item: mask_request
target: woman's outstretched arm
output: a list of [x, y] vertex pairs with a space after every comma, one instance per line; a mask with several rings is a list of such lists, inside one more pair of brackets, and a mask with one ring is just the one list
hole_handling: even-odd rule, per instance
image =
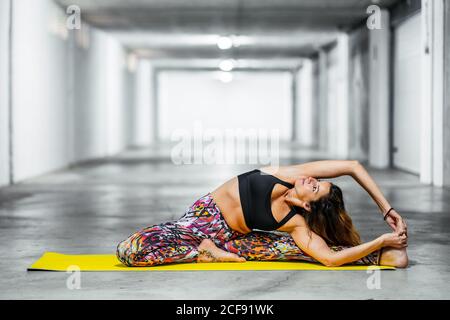
[[[369, 194], [374, 201], [380, 209], [381, 213], [384, 216], [388, 212], [391, 207], [390, 205], [375, 182], [363, 166], [359, 163], [357, 163], [354, 168], [352, 176]], [[386, 222], [390, 225], [393, 230], [401, 235], [403, 234], [407, 235], [407, 227], [405, 222], [399, 214], [395, 210], [391, 210], [386, 218]]]
[[306, 227], [296, 227], [290, 234], [300, 249], [318, 261], [327, 266], [331, 267], [344, 265], [358, 260], [366, 256], [375, 251], [388, 246], [401, 249], [407, 247], [407, 240], [405, 235], [399, 235], [395, 233], [391, 233], [385, 234], [371, 241], [352, 247], [344, 249], [340, 251], [332, 251], [324, 240], [318, 235]]
[[354, 160], [321, 160], [319, 161], [313, 161], [295, 165], [264, 167], [264, 171], [281, 177], [292, 182], [299, 178], [301, 176], [310, 176], [318, 179], [323, 178], [333, 178], [345, 175], [352, 175], [359, 161]]
[[[378, 206], [383, 217], [391, 207], [379, 188], [375, 182], [362, 165], [356, 160], [323, 160], [321, 161], [316, 161], [295, 165], [275, 167], [270, 167], [264, 168], [266, 172], [276, 175], [278, 174], [281, 178], [288, 179], [292, 183], [301, 176], [309, 176], [317, 178], [333, 178], [345, 175], [351, 176], [365, 189]], [[395, 210], [391, 210], [386, 220], [393, 230], [401, 234], [407, 234], [407, 228], [406, 224], [400, 215]]]

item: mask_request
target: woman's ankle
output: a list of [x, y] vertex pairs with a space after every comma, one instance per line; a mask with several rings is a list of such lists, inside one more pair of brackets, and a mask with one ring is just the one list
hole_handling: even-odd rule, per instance
[[409, 261], [406, 248], [401, 249], [397, 249], [392, 247], [384, 247], [380, 258], [380, 265], [393, 266], [397, 268], [404, 268], [408, 267]]

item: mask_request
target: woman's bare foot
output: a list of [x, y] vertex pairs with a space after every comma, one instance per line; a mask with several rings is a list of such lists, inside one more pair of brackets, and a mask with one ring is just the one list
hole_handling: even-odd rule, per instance
[[246, 259], [235, 254], [223, 250], [217, 247], [214, 242], [208, 239], [204, 239], [199, 246], [198, 249], [199, 254], [197, 258], [197, 262], [203, 263], [214, 262], [245, 262]]
[[409, 262], [407, 253], [406, 248], [401, 249], [397, 249], [392, 247], [384, 247], [382, 253], [380, 260], [380, 265], [393, 266], [399, 268], [405, 268], [407, 267]]

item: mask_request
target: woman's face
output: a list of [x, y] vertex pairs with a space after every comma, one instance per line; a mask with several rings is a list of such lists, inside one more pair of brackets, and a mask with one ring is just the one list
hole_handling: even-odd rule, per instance
[[296, 180], [294, 185], [294, 189], [298, 198], [303, 201], [310, 202], [319, 200], [322, 197], [329, 194], [331, 186], [331, 183], [327, 181], [320, 181], [312, 177], [302, 176]]

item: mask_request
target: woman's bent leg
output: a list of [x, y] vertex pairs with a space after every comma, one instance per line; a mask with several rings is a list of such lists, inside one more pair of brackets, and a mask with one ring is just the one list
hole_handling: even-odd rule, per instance
[[[117, 248], [117, 256], [121, 262], [128, 266], [150, 266], [174, 262], [192, 262], [197, 260], [198, 254], [198, 247], [204, 239], [209, 239], [219, 245], [223, 244], [230, 240], [241, 236], [241, 234], [233, 231], [227, 224], [222, 215], [219, 208], [214, 201], [211, 194], [208, 193], [197, 200], [187, 209], [182, 217], [176, 221], [157, 225], [147, 228], [132, 235], [127, 239], [119, 244]], [[240, 260], [237, 256], [235, 260]], [[230, 259], [229, 255], [226, 259]]]
[[[261, 232], [257, 231], [249, 233], [242, 237], [228, 241], [224, 246], [224, 249], [228, 251], [236, 254], [249, 260], [272, 261], [276, 260], [287, 261], [291, 261], [296, 260], [314, 262], [318, 263], [319, 262], [304, 252], [298, 247], [293, 239], [289, 234], [285, 234], [270, 232]], [[377, 251], [359, 260], [352, 263], [353, 264], [364, 265], [375, 265], [379, 263], [379, 251]], [[346, 248], [345, 246], [332, 246], [331, 249], [335, 251], [339, 251]]]
[[175, 262], [191, 262], [196, 260], [198, 254], [197, 249], [198, 244], [198, 239], [192, 235], [191, 230], [182, 227], [172, 222], [161, 224], [146, 228], [132, 235], [127, 239], [118, 244], [117, 251], [117, 257], [122, 263], [128, 266], [151, 266]]

